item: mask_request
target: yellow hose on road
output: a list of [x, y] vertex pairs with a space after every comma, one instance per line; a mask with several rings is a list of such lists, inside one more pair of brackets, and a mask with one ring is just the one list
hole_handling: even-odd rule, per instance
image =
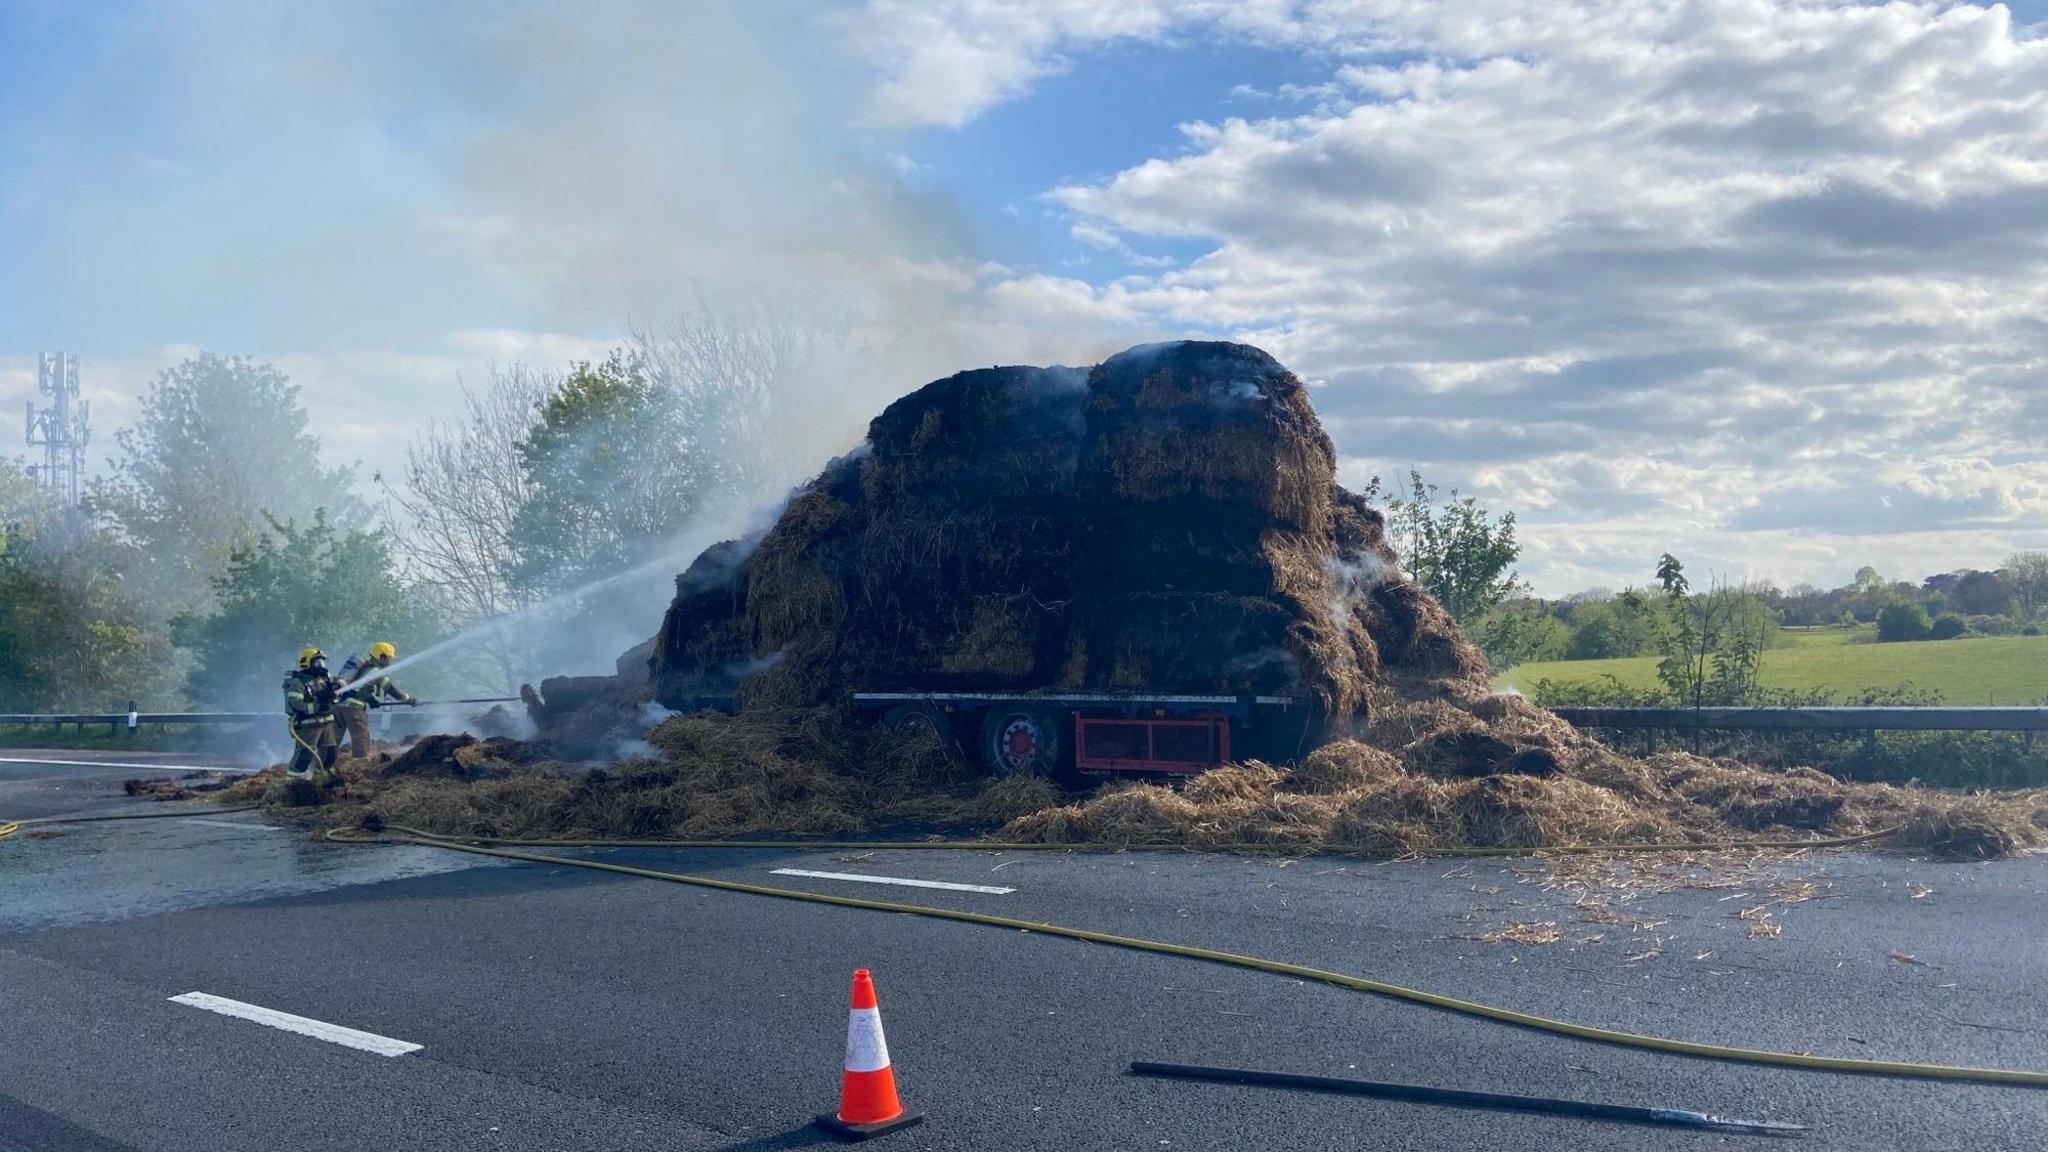
[[260, 804], [219, 808], [210, 808], [194, 811], [127, 813], [33, 818], [0, 822], [0, 839], [6, 839], [25, 827], [47, 825], [200, 817], [259, 810]]
[[[1692, 1042], [1577, 1024], [1360, 977], [1257, 957], [983, 913], [821, 894], [463, 842], [401, 828], [398, 835], [370, 836], [335, 828], [326, 835], [330, 841], [347, 844], [410, 843], [511, 860], [587, 869], [737, 893], [866, 910], [897, 913], [1037, 933], [1134, 950], [1177, 956], [1315, 981], [1559, 1035], [1644, 1050], [1743, 1063], [1883, 1076], [2048, 1088], [2048, 1072], [1954, 1066], [1822, 1056]], [[826, 847], [832, 842], [765, 842], [777, 847]], [[609, 846], [682, 846], [677, 842], [611, 842]], [[895, 847], [935, 847], [930, 843], [910, 842]], [[950, 847], [997, 847], [953, 842]], [[735, 842], [710, 842], [715, 846], [734, 847]], [[1024, 845], [1033, 848], [1074, 846]]]

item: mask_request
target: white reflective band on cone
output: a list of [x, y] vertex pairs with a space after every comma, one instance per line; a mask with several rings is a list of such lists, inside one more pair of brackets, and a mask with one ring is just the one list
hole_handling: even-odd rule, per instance
[[876, 1072], [890, 1067], [890, 1060], [878, 1008], [850, 1009], [845, 1070], [851, 1072]]

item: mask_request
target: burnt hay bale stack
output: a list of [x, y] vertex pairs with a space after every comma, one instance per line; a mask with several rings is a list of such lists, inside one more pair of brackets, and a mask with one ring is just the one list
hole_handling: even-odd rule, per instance
[[748, 706], [828, 705], [853, 692], [911, 689], [1126, 691], [1295, 694], [1338, 720], [1361, 715], [1377, 688], [1465, 696], [1484, 692], [1486, 664], [1443, 611], [1399, 571], [1377, 512], [1335, 483], [1335, 455], [1298, 379], [1260, 350], [1239, 344], [1187, 342], [1131, 349], [1092, 369], [1010, 367], [962, 372], [896, 401], [871, 424], [867, 443], [802, 488], [763, 538], [710, 549], [680, 578], [650, 663], [659, 700], [737, 688]]

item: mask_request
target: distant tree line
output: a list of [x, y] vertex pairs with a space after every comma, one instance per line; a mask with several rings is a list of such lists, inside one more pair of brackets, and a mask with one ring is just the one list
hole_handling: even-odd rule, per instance
[[[810, 372], [845, 334], [755, 314], [705, 313], [632, 340], [597, 363], [495, 369], [456, 423], [420, 432], [402, 478], [372, 477], [385, 500], [375, 507], [356, 493], [356, 469], [328, 463], [297, 387], [273, 364], [203, 352], [160, 373], [81, 509], [60, 508], [37, 490], [20, 462], [0, 457], [0, 711], [119, 710], [132, 698], [149, 707], [267, 708], [300, 646], [329, 646], [333, 663], [382, 639], [406, 652], [657, 558], [707, 506], [761, 486], [776, 461], [770, 416], [787, 375]], [[489, 635], [469, 657], [410, 672], [410, 687], [506, 690], [538, 671], [530, 625]], [[591, 639], [573, 618], [557, 631]]]

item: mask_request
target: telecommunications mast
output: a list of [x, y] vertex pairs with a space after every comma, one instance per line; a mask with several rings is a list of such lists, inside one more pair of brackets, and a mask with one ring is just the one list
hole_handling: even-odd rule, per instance
[[39, 355], [38, 392], [49, 401], [39, 410], [34, 401], [28, 401], [26, 432], [28, 444], [44, 448], [44, 463], [28, 470], [41, 488], [53, 495], [68, 509], [79, 505], [84, 453], [90, 434], [88, 404], [80, 398], [77, 357], [61, 352]]

